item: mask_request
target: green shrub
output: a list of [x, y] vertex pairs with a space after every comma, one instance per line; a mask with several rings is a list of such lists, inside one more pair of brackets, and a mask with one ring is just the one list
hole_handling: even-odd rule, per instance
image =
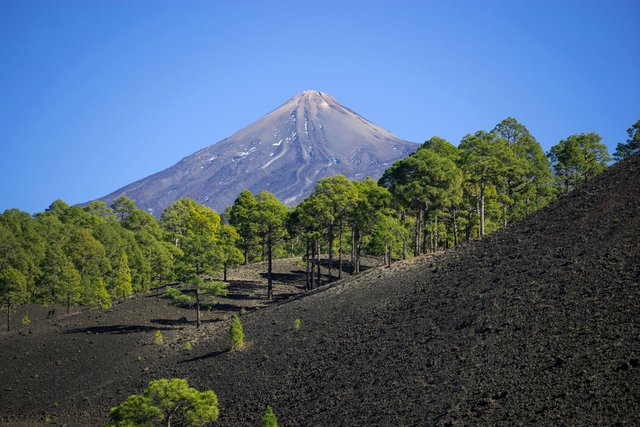
[[29, 317], [28, 314], [24, 314], [24, 315], [21, 320], [22, 324], [26, 326], [30, 324], [31, 322]]
[[265, 413], [262, 419], [262, 427], [277, 427], [277, 419], [275, 415], [271, 406], [267, 406]]
[[242, 325], [238, 316], [234, 313], [232, 320], [229, 334], [230, 334], [230, 351], [239, 350], [244, 346], [244, 334], [243, 330]]
[[295, 331], [298, 331], [300, 329], [301, 325], [301, 320], [299, 319], [295, 319], [294, 323], [294, 327]]
[[185, 345], [185, 349], [188, 351], [191, 351], [192, 349], [192, 343], [191, 345], [190, 341], [187, 341]]
[[154, 340], [154, 344], [156, 345], [161, 346], [165, 343], [164, 342], [163, 336], [160, 330], [156, 330]]

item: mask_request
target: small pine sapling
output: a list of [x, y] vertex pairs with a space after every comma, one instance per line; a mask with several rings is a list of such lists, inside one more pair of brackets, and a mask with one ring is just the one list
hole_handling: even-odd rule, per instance
[[162, 334], [160, 330], [156, 330], [154, 340], [154, 344], [160, 346], [162, 346], [164, 343], [164, 339]]
[[243, 330], [242, 325], [238, 316], [234, 313], [232, 320], [230, 330], [230, 351], [239, 350], [244, 346], [244, 334]]
[[31, 323], [30, 319], [28, 315], [29, 314], [24, 314], [24, 315], [21, 320], [22, 324], [22, 325], [27, 326]]
[[262, 419], [262, 427], [277, 427], [277, 419], [275, 415], [271, 406], [269, 405], [266, 409], [265, 413]]
[[185, 349], [188, 351], [191, 351], [192, 349], [192, 345], [190, 341], [187, 341], [185, 345]]
[[294, 324], [294, 330], [298, 332], [301, 326], [301, 320], [299, 319], [295, 319]]

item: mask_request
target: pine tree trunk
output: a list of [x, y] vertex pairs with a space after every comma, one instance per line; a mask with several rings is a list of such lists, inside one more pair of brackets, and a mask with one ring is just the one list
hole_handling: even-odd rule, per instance
[[444, 245], [444, 249], [445, 251], [449, 249], [449, 224], [446, 220], [445, 222], [445, 234]]
[[414, 251], [414, 256], [419, 256], [420, 254], [420, 238], [421, 234], [420, 223], [420, 210], [418, 209], [416, 214], [415, 225]]
[[197, 328], [200, 328], [201, 323], [200, 314], [200, 292], [198, 288], [196, 288], [196, 324]]
[[9, 301], [7, 304], [7, 331], [10, 331], [10, 313], [11, 305]]
[[[402, 259], [405, 260], [406, 258], [406, 240], [405, 235], [403, 232], [402, 243]], [[405, 210], [402, 210], [401, 215], [401, 221], [403, 225], [405, 221]]]
[[438, 250], [438, 242], [439, 238], [438, 227], [438, 217], [439, 216], [435, 215], [434, 220], [434, 252], [437, 252]]
[[313, 239], [312, 243], [311, 241], [310, 254], [308, 259], [310, 270], [310, 276], [309, 289], [313, 289], [314, 279], [314, 270], [315, 248], [315, 239]]
[[333, 250], [334, 228], [334, 224], [333, 220], [329, 222], [328, 238], [328, 242], [329, 246], [328, 251], [328, 262], [329, 260], [328, 269], [328, 282], [332, 282], [332, 272]]
[[423, 233], [422, 249], [421, 253], [424, 254], [428, 253], [428, 250], [431, 242], [429, 234], [429, 220], [426, 208], [423, 208], [422, 215], [422, 223], [421, 228], [423, 229]]
[[224, 263], [223, 274], [223, 281], [226, 282], [227, 282], [227, 275], [228, 267], [227, 262]]
[[352, 230], [352, 237], [351, 258], [352, 268], [355, 264], [355, 234], [357, 226], [355, 225], [353, 225]]
[[485, 196], [485, 185], [482, 181], [480, 188], [479, 211], [479, 236], [481, 239], [484, 238], [485, 230], [485, 200], [484, 202]]
[[306, 241], [305, 258], [304, 256], [305, 264], [305, 289], [310, 289], [309, 282], [309, 246], [310, 244], [308, 240]]
[[503, 206], [503, 227], [506, 228], [508, 224], [507, 213], [507, 205]]
[[317, 279], [316, 277], [317, 282], [317, 286], [318, 288], [321, 284], [321, 276], [320, 253], [320, 246], [319, 241], [317, 245], [316, 244], [316, 248], [317, 254], [316, 252], [317, 258]]
[[457, 211], [455, 207], [452, 210], [453, 231], [454, 243], [454, 247], [457, 247], [459, 243], [458, 238], [458, 232], [457, 215]]
[[343, 245], [342, 247], [343, 239], [343, 224], [341, 220], [339, 230], [339, 257], [338, 270], [339, 268], [338, 275], [338, 279], [341, 279], [342, 271], [342, 257]]
[[70, 312], [70, 296], [68, 293], [67, 298], [66, 313], [69, 314]]
[[272, 240], [271, 231], [269, 231], [267, 239], [267, 246], [268, 268], [268, 273], [267, 271], [268, 277], [268, 300], [271, 300], [273, 297], [272, 271]]
[[402, 241], [402, 260], [405, 260], [406, 258], [406, 240], [403, 236]]
[[248, 251], [249, 247], [248, 242], [245, 244], [244, 251], [244, 265], [248, 265], [249, 261], [248, 260]]
[[358, 237], [356, 251], [356, 257], [358, 269], [358, 273], [362, 272], [361, 263], [361, 247], [362, 237], [360, 232], [359, 230]]
[[360, 231], [358, 227], [355, 231], [354, 238], [354, 269], [353, 274], [359, 274], [360, 270]]

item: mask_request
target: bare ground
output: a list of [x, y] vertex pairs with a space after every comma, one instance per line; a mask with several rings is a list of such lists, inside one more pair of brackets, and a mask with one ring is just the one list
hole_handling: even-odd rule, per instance
[[[242, 318], [248, 347], [240, 352], [228, 352], [226, 315], [238, 308], [208, 313], [206, 326], [197, 332], [190, 324], [159, 323], [189, 315], [151, 296], [129, 300], [104, 313], [87, 312], [14, 333], [0, 335], [1, 378], [0, 413], [4, 422], [38, 423], [48, 416], [55, 422], [71, 425], [98, 425], [107, 421], [109, 408], [133, 393], [142, 391], [150, 379], [181, 376], [200, 389], [212, 389], [220, 396], [221, 414], [216, 426], [258, 425], [266, 404], [272, 405], [281, 425], [385, 425], [640, 425], [640, 192], [640, 156], [634, 156], [517, 225], [446, 253], [374, 269], [325, 289], [252, 311], [259, 304], [249, 303]], [[152, 332], [161, 328], [169, 343], [161, 347], [152, 345]], [[183, 349], [187, 338], [196, 344], [190, 353]], [[300, 331], [293, 330], [294, 319], [301, 319]]]

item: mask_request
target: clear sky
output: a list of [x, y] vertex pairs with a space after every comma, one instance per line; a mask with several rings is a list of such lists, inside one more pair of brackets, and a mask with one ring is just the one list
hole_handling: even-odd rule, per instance
[[0, 211], [13, 207], [31, 212], [42, 211], [58, 197], [72, 204], [91, 200], [176, 163], [179, 159], [235, 133], [304, 89], [326, 91], [343, 104], [402, 138], [420, 143], [436, 134], [457, 144], [465, 134], [489, 129], [509, 115], [526, 125], [546, 150], [571, 133], [597, 131], [611, 150], [626, 139], [626, 129], [640, 117], [640, 0], [422, 1], [257, 1], [0, 0]]

